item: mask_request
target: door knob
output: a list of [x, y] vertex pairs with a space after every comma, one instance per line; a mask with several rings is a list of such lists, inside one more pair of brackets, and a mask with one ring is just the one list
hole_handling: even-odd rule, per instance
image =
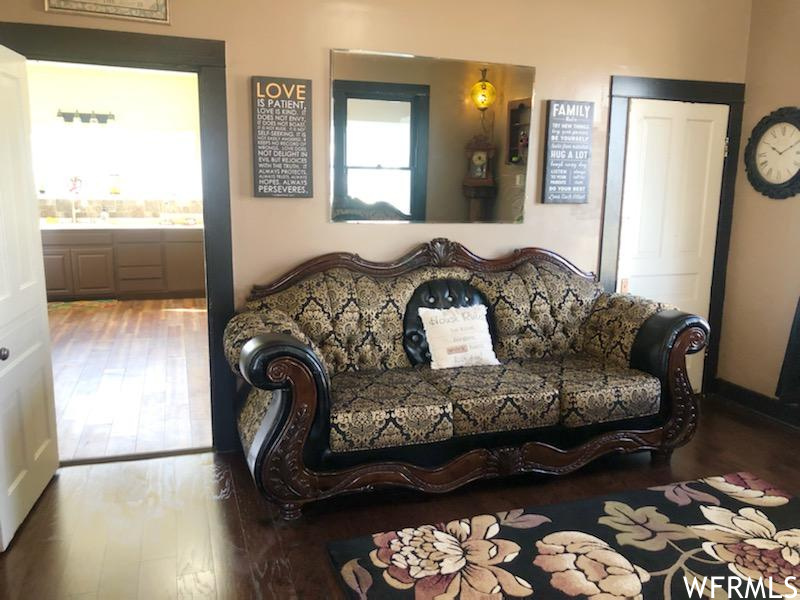
[[8, 348], [4, 347], [3, 347], [1, 348], [0, 349], [0, 361], [4, 361], [8, 359], [10, 355], [10, 352]]

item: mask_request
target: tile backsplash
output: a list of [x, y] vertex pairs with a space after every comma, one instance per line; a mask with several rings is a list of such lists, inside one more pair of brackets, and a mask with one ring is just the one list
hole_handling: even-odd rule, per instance
[[137, 218], [167, 220], [192, 220], [196, 222], [202, 222], [202, 202], [198, 201], [158, 201], [102, 200], [78, 200], [61, 199], [57, 200], [39, 200], [41, 218], [49, 220], [78, 222], [109, 218], [114, 219], [133, 219]]

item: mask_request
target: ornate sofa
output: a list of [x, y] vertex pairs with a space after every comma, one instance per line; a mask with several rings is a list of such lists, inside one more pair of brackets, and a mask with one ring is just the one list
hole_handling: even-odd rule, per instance
[[[438, 238], [391, 263], [371, 262], [349, 253], [331, 253], [306, 262], [270, 284], [254, 287], [245, 309], [229, 322], [225, 336], [225, 352], [242, 385], [238, 427], [247, 462], [260, 492], [279, 505], [284, 519], [297, 518], [304, 503], [345, 493], [392, 485], [443, 493], [477, 479], [524, 472], [567, 473], [606, 453], [651, 450], [655, 460], [668, 460], [672, 450], [688, 441], [697, 425], [698, 406], [687, 377], [685, 357], [704, 348], [709, 328], [704, 319], [641, 298], [603, 292], [594, 278], [550, 251], [527, 247], [501, 259], [481, 259], [456, 242]], [[421, 306], [444, 308], [485, 303], [499, 366], [430, 370], [426, 337], [416, 310]]]

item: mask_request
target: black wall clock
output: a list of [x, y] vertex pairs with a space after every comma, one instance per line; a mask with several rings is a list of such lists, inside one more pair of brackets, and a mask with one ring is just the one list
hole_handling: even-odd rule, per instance
[[767, 115], [754, 127], [745, 149], [744, 160], [748, 178], [753, 187], [762, 194], [775, 199], [784, 199], [800, 193], [800, 109], [793, 107], [783, 107]]

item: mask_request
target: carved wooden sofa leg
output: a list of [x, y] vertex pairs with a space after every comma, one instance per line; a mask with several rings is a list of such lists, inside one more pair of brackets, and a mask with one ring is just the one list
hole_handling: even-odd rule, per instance
[[651, 450], [651, 464], [654, 466], [664, 466], [669, 464], [673, 453], [673, 449], [660, 449], [656, 450]]
[[296, 520], [300, 518], [302, 511], [302, 506], [298, 504], [290, 503], [282, 504], [279, 508], [280, 514], [283, 519], [287, 521]]

